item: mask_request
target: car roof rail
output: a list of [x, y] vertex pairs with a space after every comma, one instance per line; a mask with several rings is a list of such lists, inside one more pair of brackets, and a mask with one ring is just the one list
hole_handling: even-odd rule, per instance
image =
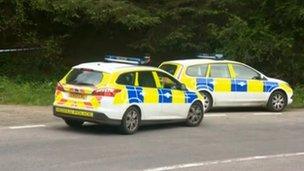
[[144, 56], [128, 57], [124, 56], [110, 55], [106, 55], [104, 59], [106, 59], [104, 60], [110, 62], [125, 63], [129, 64], [142, 65], [148, 64], [152, 61], [151, 60], [150, 56]]
[[223, 56], [224, 58], [223, 54], [211, 54], [203, 53], [199, 53], [197, 56], [197, 58], [206, 59], [222, 60], [224, 59]]

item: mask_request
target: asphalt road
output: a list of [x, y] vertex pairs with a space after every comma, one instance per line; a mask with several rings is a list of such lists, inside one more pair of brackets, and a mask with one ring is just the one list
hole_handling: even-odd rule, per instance
[[72, 129], [66, 126], [64, 122], [52, 116], [50, 107], [43, 107], [6, 106], [0, 105], [1, 122], [0, 127], [0, 170], [131, 170], [237, 170], [304, 170], [304, 109], [290, 109], [281, 113], [272, 113], [250, 109], [233, 109], [228, 111], [224, 109], [208, 113], [204, 119], [201, 126], [193, 128], [186, 127], [180, 124], [146, 126], [141, 128], [138, 133], [131, 135], [120, 135], [114, 127], [102, 126], [87, 124], [81, 129]]

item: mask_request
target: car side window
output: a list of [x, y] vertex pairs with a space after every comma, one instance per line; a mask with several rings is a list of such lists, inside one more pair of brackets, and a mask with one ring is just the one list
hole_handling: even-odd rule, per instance
[[229, 72], [228, 65], [226, 64], [211, 64], [210, 77], [215, 78], [230, 78], [230, 74]]
[[170, 64], [163, 64], [165, 65], [161, 65], [160, 68], [161, 69], [173, 75], [175, 74], [177, 67], [176, 65]]
[[152, 71], [140, 71], [142, 72], [138, 72], [138, 82], [139, 86], [146, 87], [148, 87], [155, 88], [156, 86], [155, 80], [153, 75]]
[[237, 79], [256, 79], [260, 77], [260, 76], [261, 75], [252, 69], [243, 65], [237, 64], [233, 64], [233, 66], [236, 76]]
[[161, 88], [175, 89], [180, 90], [181, 90], [181, 83], [180, 83], [175, 79], [171, 76], [165, 73], [161, 72], [157, 72], [158, 77], [160, 82]]
[[135, 72], [130, 72], [128, 73], [124, 73], [119, 76], [116, 81], [117, 84], [128, 85], [134, 85], [135, 81]]
[[186, 74], [190, 76], [197, 77], [205, 77], [206, 75], [207, 70], [208, 66], [209, 65], [203, 64], [201, 65], [197, 65], [189, 66], [186, 71]]

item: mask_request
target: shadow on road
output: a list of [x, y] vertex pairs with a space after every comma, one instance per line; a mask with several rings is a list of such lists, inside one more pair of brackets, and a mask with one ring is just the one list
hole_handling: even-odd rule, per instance
[[262, 107], [227, 107], [223, 108], [214, 108], [209, 112], [207, 113], [216, 113], [231, 112], [268, 112], [268, 110], [266, 108]]
[[[120, 127], [116, 126], [103, 125], [91, 124], [92, 123], [86, 124], [80, 128], [72, 128], [62, 123], [63, 125], [59, 127], [53, 127], [50, 129], [55, 129], [59, 131], [63, 131], [76, 133], [87, 134], [106, 135], [125, 135], [121, 133], [119, 128]], [[173, 129], [184, 128], [186, 129], [190, 127], [185, 126], [184, 123], [171, 123], [169, 124], [161, 124], [145, 125], [141, 126], [136, 134], [138, 134], [146, 132], [150, 132], [166, 130]], [[200, 125], [203, 126], [204, 124]]]

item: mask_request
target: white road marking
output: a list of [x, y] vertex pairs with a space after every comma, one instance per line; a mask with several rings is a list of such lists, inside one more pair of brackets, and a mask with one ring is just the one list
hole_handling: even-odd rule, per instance
[[293, 153], [279, 154], [273, 155], [255, 156], [242, 158], [238, 158], [222, 160], [206, 161], [202, 162], [192, 163], [181, 164], [169, 166], [154, 168], [144, 170], [147, 171], [163, 171], [180, 169], [194, 167], [198, 167], [202, 166], [213, 165], [229, 163], [241, 162], [246, 161], [250, 161], [266, 159], [279, 158], [291, 157], [296, 156], [303, 156], [304, 154], [304, 152], [299, 152], [297, 153]]
[[204, 117], [224, 117], [228, 115], [225, 114], [205, 114]]
[[12, 126], [8, 128], [11, 129], [20, 129], [33, 128], [41, 127], [45, 127], [47, 125], [25, 125], [23, 126]]
[[253, 113], [253, 115], [258, 116], [262, 116], [275, 115], [282, 115], [282, 113], [272, 113], [268, 112], [264, 113], [260, 112], [262, 113]]

